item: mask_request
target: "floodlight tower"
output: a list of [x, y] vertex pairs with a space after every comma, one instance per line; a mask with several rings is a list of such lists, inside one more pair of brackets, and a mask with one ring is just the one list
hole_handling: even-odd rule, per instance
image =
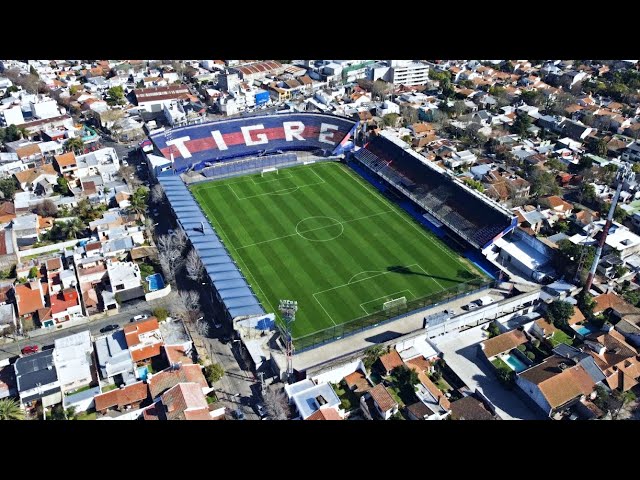
[[298, 305], [297, 301], [289, 300], [280, 300], [279, 305], [279, 310], [285, 323], [284, 333], [285, 331], [285, 344], [287, 367], [287, 381], [291, 383], [293, 376], [293, 355], [294, 349], [291, 332], [291, 323], [295, 320], [295, 316], [298, 309]]
[[632, 179], [635, 175], [628, 164], [624, 163], [619, 169], [616, 176], [617, 188], [612, 200], [606, 221], [599, 241], [594, 260], [588, 275], [584, 288], [587, 293], [591, 288], [596, 271], [608, 233], [610, 227], [612, 223], [615, 210], [618, 202], [622, 187], [625, 181]]

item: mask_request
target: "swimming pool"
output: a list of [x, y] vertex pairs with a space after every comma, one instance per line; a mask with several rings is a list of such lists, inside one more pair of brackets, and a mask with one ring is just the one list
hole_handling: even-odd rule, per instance
[[159, 290], [165, 287], [162, 275], [159, 273], [157, 273], [146, 277], [146, 279], [149, 283], [149, 291], [153, 291]]
[[527, 365], [520, 360], [516, 357], [510, 354], [505, 354], [501, 359], [506, 363], [517, 373], [518, 373], [527, 369]]
[[594, 325], [590, 324], [586, 323], [588, 324], [581, 325], [576, 331], [577, 333], [583, 336], [589, 335], [591, 333], [599, 331], [600, 329]]

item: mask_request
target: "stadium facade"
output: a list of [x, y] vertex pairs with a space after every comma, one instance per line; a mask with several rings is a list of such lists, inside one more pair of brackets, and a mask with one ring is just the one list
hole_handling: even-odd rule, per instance
[[358, 132], [358, 123], [348, 118], [316, 113], [294, 113], [251, 116], [180, 127], [150, 136], [156, 151], [172, 162], [172, 168], [158, 175], [175, 216], [201, 258], [216, 296], [226, 310], [230, 321], [267, 314], [248, 282], [183, 181], [181, 173], [193, 171], [210, 178], [224, 178], [231, 175], [241, 175], [275, 166], [295, 165], [305, 163], [294, 152], [310, 152], [314, 155], [329, 158], [346, 157], [348, 163], [365, 169], [388, 188], [414, 203], [433, 224], [477, 250], [483, 250], [516, 226], [516, 219], [509, 211], [453, 178], [449, 172], [433, 165], [411, 149], [408, 145], [385, 132], [371, 139], [361, 148], [354, 147], [353, 138]]

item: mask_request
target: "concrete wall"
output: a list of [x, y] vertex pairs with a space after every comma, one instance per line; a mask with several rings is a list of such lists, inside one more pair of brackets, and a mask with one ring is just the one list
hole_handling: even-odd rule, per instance
[[157, 290], [156, 291], [145, 294], [145, 299], [146, 301], [150, 301], [158, 299], [167, 296], [171, 291], [171, 287], [168, 283], [163, 289]]
[[19, 259], [29, 256], [38, 255], [48, 252], [60, 252], [64, 250], [68, 247], [73, 247], [78, 244], [79, 240], [73, 239], [75, 240], [71, 240], [41, 247], [20, 251], [16, 251], [16, 255], [17, 255]]
[[339, 365], [332, 366], [330, 370], [325, 371], [318, 375], [310, 378], [317, 384], [324, 383], [338, 383], [346, 376], [358, 370], [366, 372], [363, 364], [360, 359], [355, 359]]

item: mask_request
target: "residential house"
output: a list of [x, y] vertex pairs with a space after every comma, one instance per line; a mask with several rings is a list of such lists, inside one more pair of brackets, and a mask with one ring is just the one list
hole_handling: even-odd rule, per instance
[[48, 407], [62, 402], [62, 395], [58, 375], [53, 356], [54, 350], [45, 350], [18, 358], [14, 364], [15, 375], [20, 403], [25, 407], [33, 406], [36, 401], [41, 400], [43, 407]]
[[538, 201], [541, 205], [552, 210], [555, 216], [559, 219], [563, 219], [567, 218], [571, 215], [573, 208], [572, 204], [564, 200], [560, 196], [551, 195], [553, 196], [542, 197]]
[[54, 357], [54, 362], [58, 375], [60, 386], [63, 393], [70, 392], [87, 386], [98, 379], [94, 378], [93, 357], [93, 348], [91, 342], [91, 337], [89, 329], [79, 333], [60, 338], [55, 340]]
[[[295, 383], [285, 386], [285, 391], [290, 403], [294, 404], [300, 417], [304, 420], [322, 408], [339, 408], [341, 404], [340, 399], [328, 383], [322, 383], [317, 385], [309, 379], [305, 379]], [[339, 413], [343, 416], [342, 412]]]
[[105, 415], [112, 413], [124, 412], [138, 409], [144, 401], [148, 399], [149, 393], [147, 384], [143, 382], [138, 382], [127, 385], [124, 385], [119, 388], [94, 396], [96, 412]]
[[140, 274], [139, 266], [133, 262], [119, 262], [111, 260], [107, 260], [107, 272], [111, 286], [110, 291], [118, 298], [120, 302], [125, 302], [134, 299], [144, 297], [144, 290], [142, 286], [142, 280]]
[[455, 151], [451, 153], [451, 156], [445, 157], [444, 160], [445, 165], [451, 169], [460, 167], [466, 165], [470, 165], [474, 164], [477, 160], [477, 156], [468, 150], [464, 150], [459, 152]]
[[519, 199], [528, 198], [530, 193], [530, 183], [516, 174], [510, 174], [496, 170], [492, 170], [485, 175], [484, 180], [487, 185], [485, 194], [496, 201], [503, 202]]
[[195, 383], [179, 383], [165, 392], [158, 401], [143, 411], [143, 420], [213, 420], [215, 413], [209, 410], [209, 406], [199, 384]]
[[16, 302], [18, 314], [20, 321], [20, 330], [30, 327], [34, 328], [39, 316], [46, 316], [45, 299], [43, 285], [39, 279], [35, 279], [24, 284], [19, 284], [14, 287], [14, 295]]
[[129, 349], [126, 341], [124, 332], [120, 329], [110, 334], [100, 337], [95, 340], [95, 349], [98, 369], [101, 377], [106, 380], [116, 377], [119, 383], [129, 384], [135, 382], [134, 367]]
[[416, 395], [420, 401], [427, 405], [434, 415], [431, 419], [441, 420], [447, 417], [450, 413], [450, 402], [445, 395], [432, 380], [428, 377], [427, 373], [430, 368], [430, 363], [424, 357], [420, 356], [411, 359], [406, 362], [406, 365], [418, 373], [419, 384], [417, 386]]
[[155, 374], [148, 376], [147, 381], [151, 397], [154, 401], [158, 400], [160, 396], [170, 389], [179, 384], [184, 383], [194, 383], [198, 385], [205, 394], [211, 390], [202, 371], [202, 367], [198, 364], [182, 364], [184, 365], [170, 367]]
[[590, 334], [585, 337], [585, 345], [589, 348], [589, 352], [594, 359], [596, 364], [605, 376], [605, 382], [610, 389], [614, 390], [627, 391], [634, 387], [639, 383], [640, 377], [640, 356], [638, 350], [625, 341], [624, 335], [613, 329], [608, 332], [595, 332]]
[[165, 344], [156, 317], [151, 318], [125, 326], [124, 330], [126, 342], [131, 354], [131, 357], [134, 363], [143, 362], [161, 354], [161, 347]]
[[518, 226], [529, 235], [535, 235], [539, 233], [544, 223], [545, 217], [540, 211], [531, 206], [526, 206], [524, 207], [518, 207], [513, 209], [514, 212], [517, 218]]
[[46, 164], [41, 167], [33, 168], [14, 173], [14, 176], [22, 190], [25, 191], [35, 188], [36, 184], [43, 180], [47, 180], [51, 184], [57, 184], [58, 173], [51, 164]]
[[386, 375], [390, 374], [392, 370], [400, 366], [404, 365], [404, 362], [397, 351], [395, 349], [391, 349], [388, 353], [380, 356], [376, 364], [380, 366], [383, 373]]
[[345, 420], [340, 414], [338, 407], [332, 407], [322, 406], [314, 413], [305, 419], [308, 420]]
[[527, 343], [528, 339], [523, 331], [515, 329], [488, 339], [480, 343], [480, 348], [488, 360], [491, 361], [497, 357], [508, 353], [512, 350], [520, 345]]
[[486, 403], [470, 395], [458, 400], [451, 402], [451, 420], [496, 420], [501, 418], [486, 407]]
[[406, 406], [406, 411], [407, 417], [411, 420], [436, 420], [440, 418], [422, 401], [418, 401], [410, 405]]
[[387, 421], [392, 416], [398, 412], [398, 404], [387, 390], [382, 384], [378, 384], [360, 398], [361, 407], [367, 418], [372, 419], [376, 419], [380, 418]]
[[7, 201], [0, 204], [0, 225], [9, 223], [16, 218], [16, 215], [14, 203], [9, 201]]
[[32, 245], [39, 240], [39, 228], [38, 215], [34, 214], [29, 214], [16, 217], [12, 222], [12, 231], [14, 238], [15, 245], [19, 247], [27, 247]]
[[57, 170], [61, 175], [68, 176], [74, 176], [74, 174], [78, 168], [76, 157], [73, 152], [69, 152], [62, 155], [56, 155], [54, 158], [54, 164]]
[[540, 409], [545, 415], [552, 417], [556, 413], [580, 401], [581, 397], [592, 395], [596, 384], [584, 367], [565, 357], [556, 354], [549, 357], [539, 364], [525, 370], [516, 376], [516, 384]]
[[348, 389], [355, 393], [357, 395], [361, 395], [367, 392], [372, 388], [371, 384], [364, 373], [360, 370], [356, 370], [356, 371], [346, 376], [344, 379]]
[[559, 331], [554, 325], [545, 318], [541, 318], [534, 321], [531, 326], [529, 333], [536, 337], [540, 339], [548, 339], [554, 335], [555, 333]]

